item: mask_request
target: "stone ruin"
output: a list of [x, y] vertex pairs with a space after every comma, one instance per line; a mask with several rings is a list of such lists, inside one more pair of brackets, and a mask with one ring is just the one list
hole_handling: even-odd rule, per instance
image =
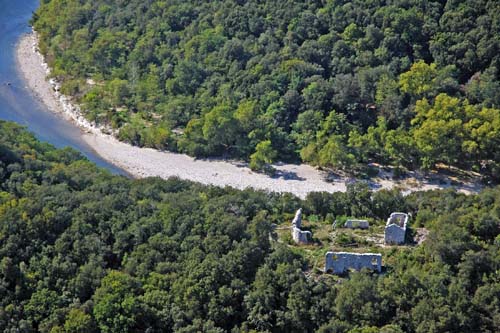
[[384, 238], [385, 244], [401, 244], [405, 243], [407, 224], [409, 219], [409, 215], [405, 213], [396, 212], [391, 214], [387, 221], [385, 229], [385, 236]]
[[347, 270], [352, 269], [359, 271], [364, 268], [370, 269], [381, 273], [382, 263], [382, 255], [378, 253], [361, 253], [339, 252], [327, 252], [325, 258], [325, 273], [341, 274], [345, 273]]
[[353, 220], [350, 219], [346, 221], [344, 225], [344, 228], [354, 229], [358, 228], [359, 229], [368, 229], [369, 227], [369, 222], [366, 220], [357, 220], [353, 219]]
[[301, 223], [302, 219], [301, 218], [302, 212], [302, 208], [299, 208], [296, 212], [294, 218], [292, 222], [292, 226], [293, 226], [300, 229], [301, 227]]
[[296, 228], [294, 227], [292, 231], [292, 237], [296, 244], [307, 244], [311, 241], [312, 237], [312, 233], [309, 231], [303, 231], [298, 228]]
[[301, 220], [302, 208], [298, 209], [292, 222], [292, 237], [295, 243], [300, 244], [308, 244], [312, 239], [312, 233], [309, 231], [303, 231], [300, 229], [301, 227], [302, 218]]

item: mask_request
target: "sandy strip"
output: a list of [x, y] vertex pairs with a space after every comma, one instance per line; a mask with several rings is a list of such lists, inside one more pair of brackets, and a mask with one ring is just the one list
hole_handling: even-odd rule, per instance
[[[311, 166], [286, 164], [274, 165], [278, 172], [277, 177], [269, 177], [265, 175], [253, 172], [242, 162], [218, 160], [198, 160], [183, 154], [163, 152], [148, 148], [139, 148], [119, 141], [113, 137], [102, 133], [101, 129], [88, 122], [82, 115], [79, 107], [71, 103], [71, 99], [58, 92], [58, 83], [54, 80], [45, 79], [50, 71], [42, 56], [38, 51], [38, 41], [35, 33], [31, 33], [22, 37], [17, 46], [16, 55], [19, 70], [23, 75], [28, 86], [33, 92], [51, 111], [59, 113], [67, 119], [77, 124], [83, 131], [82, 137], [100, 156], [137, 177], [157, 176], [167, 178], [175, 176], [183, 179], [220, 186], [230, 186], [240, 189], [250, 187], [263, 190], [277, 192], [289, 192], [303, 198], [310, 192], [317, 191], [333, 192], [346, 190], [345, 179], [339, 178], [329, 182], [325, 180], [325, 174]], [[401, 187], [407, 191], [412, 191], [451, 187], [449, 180], [443, 184], [436, 181], [432, 182], [414, 178], [406, 180], [404, 186], [385, 177], [370, 181], [371, 187], [375, 189]], [[468, 193], [478, 191], [478, 184], [462, 183], [455, 186], [458, 190]]]

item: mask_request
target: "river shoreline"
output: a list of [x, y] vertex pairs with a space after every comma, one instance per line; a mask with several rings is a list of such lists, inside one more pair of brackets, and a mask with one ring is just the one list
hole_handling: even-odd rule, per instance
[[[140, 148], [119, 141], [111, 135], [103, 133], [103, 131], [110, 133], [110, 129], [99, 127], [84, 118], [79, 107], [72, 102], [70, 97], [62, 95], [59, 91], [59, 84], [53, 79], [47, 80], [50, 70], [38, 50], [38, 40], [35, 32], [23, 36], [16, 46], [16, 59], [18, 69], [24, 78], [29, 90], [53, 112], [76, 124], [82, 131], [82, 139], [94, 149], [101, 157], [124, 170], [134, 177], [139, 178], [154, 176], [165, 178], [176, 177], [209, 185], [234, 187], [239, 189], [252, 188], [273, 192], [289, 192], [303, 198], [310, 192], [323, 191], [329, 192], [346, 191], [346, 178], [337, 178], [327, 181], [325, 173], [308, 165], [276, 164], [277, 176], [271, 177], [251, 171], [245, 163], [237, 161], [228, 161], [219, 159], [201, 160], [182, 154], [160, 151], [149, 148]], [[371, 180], [370, 185], [374, 189], [401, 187], [407, 192], [451, 187], [451, 181], [439, 179], [431, 181], [418, 176], [407, 179], [402, 183], [396, 182], [386, 176]], [[477, 192], [480, 188], [478, 183], [462, 183], [452, 186], [467, 194]]]

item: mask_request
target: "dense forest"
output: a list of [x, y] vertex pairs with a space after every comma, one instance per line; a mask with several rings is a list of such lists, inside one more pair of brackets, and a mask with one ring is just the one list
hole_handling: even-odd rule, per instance
[[[312, 193], [304, 201], [290, 195], [204, 186], [175, 179], [163, 180], [154, 178], [134, 180], [112, 175], [90, 163], [72, 149], [59, 150], [37, 140], [24, 129], [11, 123], [0, 122], [0, 332], [321, 332], [325, 333], [472, 332], [498, 332], [500, 319], [500, 188], [487, 189], [478, 195], [467, 196], [451, 191], [419, 192], [405, 197], [396, 191], [370, 192], [361, 185], [351, 185], [346, 193]], [[384, 272], [380, 274], [364, 271], [337, 278], [314, 269], [308, 254], [311, 248], [293, 247], [275, 238], [274, 225], [289, 224], [297, 207], [303, 207], [306, 218], [319, 224], [327, 223], [331, 215], [367, 216], [375, 220], [384, 219], [389, 211], [400, 210], [413, 212], [412, 227], [426, 227], [430, 233], [422, 245], [384, 248]]]
[[40, 37], [40, 47], [53, 69], [53, 75], [63, 81], [63, 92], [75, 96], [84, 107], [88, 118], [116, 129], [120, 139], [136, 144], [182, 152], [195, 156], [228, 156], [249, 159], [256, 170], [275, 160], [298, 161], [336, 169], [355, 170], [370, 160], [399, 167], [430, 169], [443, 164], [481, 172], [497, 178], [500, 173], [500, 155], [497, 148], [500, 143], [500, 7], [497, 0], [425, 0], [358, 0], [260, 1], [220, 0], [214, 1], [148, 0], [115, 1], [105, 0], [43, 0], [32, 21]]

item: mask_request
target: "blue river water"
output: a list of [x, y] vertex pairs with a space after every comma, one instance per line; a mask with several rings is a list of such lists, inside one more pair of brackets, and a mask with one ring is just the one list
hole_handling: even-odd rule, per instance
[[124, 171], [103, 159], [87, 144], [82, 140], [82, 132], [78, 127], [50, 112], [41, 102], [37, 100], [26, 86], [21, 74], [16, 70], [15, 49], [16, 44], [21, 36], [30, 31], [29, 20], [39, 4], [39, 0], [0, 0], [0, 119], [12, 121], [25, 126], [39, 139], [50, 143], [57, 147], [64, 147], [69, 146], [79, 151], [90, 160], [116, 174], [127, 175]]

